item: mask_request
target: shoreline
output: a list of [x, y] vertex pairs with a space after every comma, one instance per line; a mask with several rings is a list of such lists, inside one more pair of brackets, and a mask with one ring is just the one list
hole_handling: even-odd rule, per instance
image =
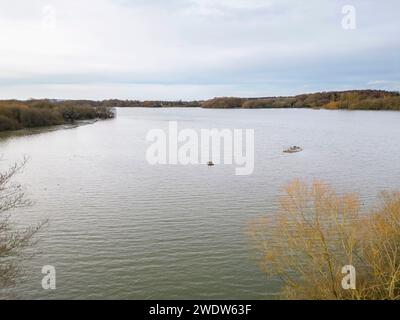
[[52, 132], [62, 130], [69, 130], [78, 128], [83, 126], [92, 125], [100, 121], [100, 119], [93, 119], [89, 120], [79, 120], [72, 124], [65, 124], [50, 126], [46, 126], [30, 128], [24, 128], [17, 130], [0, 131], [0, 139], [6, 139], [10, 137], [23, 136]]
[[[27, 135], [44, 133], [56, 131], [61, 130], [69, 130], [84, 126], [91, 125], [104, 120], [110, 120], [108, 119], [90, 119], [86, 120], [78, 120], [74, 123], [69, 123], [51, 126], [41, 126], [30, 128], [24, 128], [16, 130], [6, 130], [0, 131], [0, 139], [5, 138], [12, 136], [22, 136]], [[380, 109], [376, 110], [368, 109], [339, 109], [317, 108], [302, 108], [298, 107], [288, 108], [266, 108], [268, 107], [260, 108], [215, 108], [193, 107], [167, 106], [169, 107], [117, 107], [117, 109], [192, 109], [215, 110], [227, 110], [231, 111], [246, 110], [296, 110], [323, 111], [332, 111], [355, 112], [359, 111], [364, 112], [399, 112], [400, 110]]]

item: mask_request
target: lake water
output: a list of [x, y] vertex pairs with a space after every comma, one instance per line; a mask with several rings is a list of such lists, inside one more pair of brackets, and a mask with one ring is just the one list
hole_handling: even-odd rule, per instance
[[[26, 273], [16, 287], [7, 293], [18, 298], [115, 299], [190, 299], [273, 299], [279, 290], [279, 283], [266, 278], [257, 268], [245, 230], [247, 222], [255, 217], [274, 214], [282, 187], [295, 178], [324, 180], [342, 191], [358, 191], [366, 204], [372, 204], [380, 190], [400, 189], [400, 112], [300, 110], [208, 110], [191, 109], [118, 109], [118, 118], [72, 129], [17, 136], [2, 135], [0, 139], [1, 169], [27, 155], [31, 159], [18, 179], [35, 205], [14, 211], [16, 221], [21, 225], [29, 225], [49, 218], [49, 224], [42, 230], [37, 248], [40, 252], [24, 265]], [[171, 165], [150, 166], [145, 157], [147, 147], [146, 134], [152, 128], [168, 129], [168, 121], [178, 121], [179, 128], [210, 128], [255, 129], [255, 169], [253, 175], [236, 177], [234, 166], [226, 165], [212, 167]], [[43, 265], [54, 265], [57, 272], [57, 289], [50, 292], [41, 288], [41, 270]], [[302, 146], [305, 151], [295, 154], [284, 154], [281, 150], [292, 145]]]

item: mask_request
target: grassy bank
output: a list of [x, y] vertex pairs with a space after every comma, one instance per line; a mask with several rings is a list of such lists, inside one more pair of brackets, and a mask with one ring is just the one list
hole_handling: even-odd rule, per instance
[[89, 101], [61, 101], [39, 100], [20, 101], [14, 100], [8, 100], [6, 101], [0, 101], [0, 131], [19, 130], [19, 129], [40, 127], [73, 123], [78, 120], [107, 119], [115, 117], [113, 109], [106, 107], [99, 102]]

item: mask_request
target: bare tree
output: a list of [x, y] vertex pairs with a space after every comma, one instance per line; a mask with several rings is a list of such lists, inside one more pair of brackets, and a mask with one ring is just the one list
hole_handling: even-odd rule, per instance
[[21, 271], [19, 265], [21, 260], [28, 256], [25, 249], [35, 244], [34, 236], [39, 230], [45, 222], [42, 222], [36, 226], [28, 228], [18, 228], [10, 219], [11, 210], [17, 208], [29, 206], [31, 203], [26, 197], [20, 184], [15, 183], [13, 180], [16, 174], [22, 170], [28, 160], [25, 158], [21, 163], [17, 163], [11, 166], [7, 171], [0, 173], [0, 288], [4, 288], [13, 285]]
[[[387, 193], [382, 195], [382, 200], [377, 207], [369, 212], [362, 212], [358, 195], [354, 194], [340, 195], [324, 183], [315, 182], [310, 186], [298, 180], [288, 186], [280, 200], [280, 206], [277, 213], [252, 221], [249, 228], [250, 234], [256, 246], [259, 265], [268, 276], [281, 279], [283, 285], [282, 296], [287, 299], [324, 299], [331, 300], [354, 299], [400, 299], [400, 193]], [[342, 286], [343, 275], [342, 268], [349, 265], [354, 266], [356, 273], [356, 288], [348, 290]]]

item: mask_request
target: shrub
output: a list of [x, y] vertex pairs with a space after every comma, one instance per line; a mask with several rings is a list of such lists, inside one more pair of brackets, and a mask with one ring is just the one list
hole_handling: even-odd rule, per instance
[[59, 113], [52, 110], [36, 108], [28, 108], [28, 109], [21, 111], [20, 122], [22, 126], [28, 128], [44, 126], [49, 126], [64, 123]]
[[0, 131], [15, 130], [19, 128], [19, 123], [14, 120], [3, 115], [0, 115]]
[[[283, 285], [282, 294], [283, 298], [301, 299], [400, 299], [400, 193], [387, 193], [382, 195], [380, 204], [371, 212], [362, 215], [359, 197], [355, 194], [338, 195], [333, 189], [323, 183], [315, 182], [311, 187], [297, 180], [285, 188], [285, 192], [280, 201], [280, 206], [276, 215], [257, 219], [249, 224], [249, 232], [256, 246], [259, 265], [268, 276], [280, 279]], [[341, 284], [343, 279], [342, 268], [347, 265], [355, 266], [357, 274], [356, 290], [344, 290]]]

